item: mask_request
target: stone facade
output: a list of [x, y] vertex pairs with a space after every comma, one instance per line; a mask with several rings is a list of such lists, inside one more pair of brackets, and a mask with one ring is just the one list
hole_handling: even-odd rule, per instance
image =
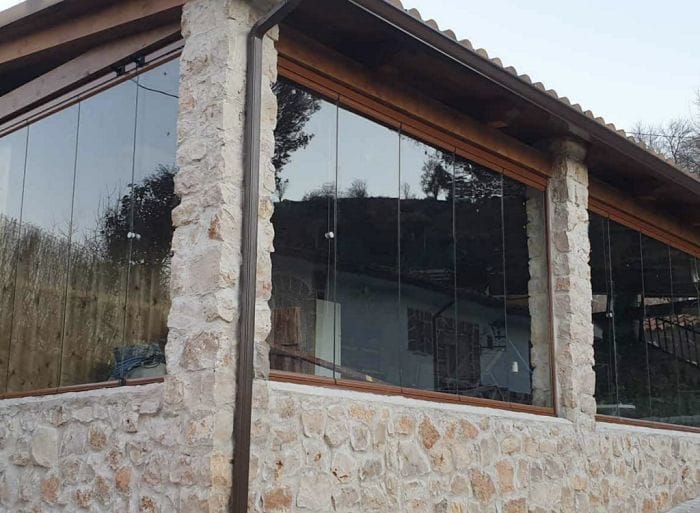
[[[162, 384], [4, 401], [0, 404], [0, 512], [94, 511], [99, 512], [227, 512], [232, 483], [233, 430], [240, 265], [246, 54], [247, 36], [253, 24], [274, 2], [247, 0], [191, 0], [183, 6], [182, 33], [185, 42], [180, 61], [180, 76], [176, 189], [182, 203], [173, 212], [174, 227], [171, 291], [172, 303], [167, 347], [168, 374]], [[266, 39], [265, 58], [262, 161], [269, 164], [274, 146], [272, 134], [276, 112], [270, 85], [277, 75], [273, 39]], [[261, 254], [266, 255], [271, 243], [270, 216], [272, 206], [262, 206]], [[261, 259], [262, 274], [269, 273], [269, 257]]]
[[259, 384], [253, 436], [252, 466], [255, 513], [323, 512], [548, 513], [588, 512], [657, 513], [700, 494], [700, 435], [676, 433], [598, 423], [593, 429], [582, 429], [569, 420], [465, 406], [442, 404], [349, 391], [329, 390], [300, 385], [269, 382]]
[[560, 414], [577, 425], [593, 424], [596, 411], [593, 340], [591, 275], [589, 262], [590, 244], [588, 233], [588, 172], [584, 164], [585, 150], [584, 145], [572, 140], [560, 140], [552, 143], [549, 148], [553, 163], [553, 175], [550, 180], [548, 190], [553, 318], [553, 335], [555, 358], [557, 403]]
[[[250, 510], [259, 513], [396, 512], [467, 513], [625, 512], [660, 513], [700, 494], [700, 436], [595, 423], [594, 386], [587, 227], [587, 171], [583, 164], [584, 148], [574, 141], [559, 141], [551, 146], [555, 169], [548, 196], [554, 303], [558, 418], [270, 382], [267, 339], [270, 330], [271, 252], [273, 248], [272, 211], [275, 186], [272, 164], [276, 103], [270, 87], [277, 74], [273, 36], [265, 40], [263, 92], [260, 220], [255, 342], [256, 348], [251, 463]], [[184, 5], [181, 68], [177, 190], [183, 201], [173, 214], [172, 308], [169, 319], [168, 372], [165, 383], [6, 401], [0, 402], [0, 512], [226, 512], [232, 484], [233, 432], [240, 265], [246, 36], [252, 25], [273, 2], [245, 0], [190, 0]], [[550, 372], [545, 350], [538, 353], [536, 371], [541, 377]], [[531, 289], [540, 292], [547, 277], [537, 273]], [[529, 214], [540, 215], [542, 204], [529, 203]], [[533, 245], [543, 235], [530, 229]], [[543, 384], [542, 401], [550, 395]]]

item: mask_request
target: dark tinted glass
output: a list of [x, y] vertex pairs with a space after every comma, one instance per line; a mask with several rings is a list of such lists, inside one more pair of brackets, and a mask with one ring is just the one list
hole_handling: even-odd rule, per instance
[[317, 97], [305, 90], [285, 81], [280, 81], [275, 85], [278, 101], [278, 123], [275, 134], [276, 145], [273, 163], [275, 167], [275, 185], [273, 223], [275, 235], [272, 259], [272, 294], [271, 303], [272, 319], [270, 363], [272, 369], [333, 377], [335, 366], [342, 363], [336, 331], [336, 313], [340, 314], [334, 295], [332, 268], [335, 194], [337, 105]]
[[551, 406], [549, 322], [549, 299], [545, 210], [545, 193], [508, 178], [503, 177], [503, 228], [506, 314], [506, 346], [501, 366], [502, 384], [509, 388], [509, 401], [535, 404], [539, 406]]
[[596, 396], [599, 413], [686, 425], [698, 425], [700, 370], [698, 363], [700, 356], [700, 300], [697, 261], [691, 256], [647, 236], [596, 215], [591, 215], [591, 264], [593, 295], [593, 319], [595, 335]]
[[338, 108], [284, 79], [275, 85], [280, 108], [276, 133], [275, 166], [276, 199], [273, 220], [275, 231], [273, 262], [271, 366], [276, 369], [486, 398], [547, 406], [551, 404], [549, 356], [549, 305], [544, 194], [467, 160], [424, 143], [343, 108]]
[[592, 312], [594, 332], [594, 342], [596, 386], [596, 396], [599, 414], [619, 415], [617, 392], [617, 371], [615, 345], [613, 333], [613, 320], [610, 260], [610, 244], [608, 230], [608, 220], [595, 214], [590, 214], [589, 234], [591, 249], [590, 260], [592, 288]]
[[700, 411], [700, 276], [698, 272], [697, 260], [677, 249], [671, 248], [670, 253], [673, 290], [673, 317], [665, 322], [667, 328], [671, 333], [674, 355], [677, 361], [678, 375], [678, 384], [677, 407], [674, 422], [699, 426], [700, 420], [697, 416]]
[[446, 351], [451, 351], [450, 358], [455, 356], [455, 336], [453, 327], [456, 318], [453, 223], [453, 156], [404, 135], [401, 139], [400, 236], [400, 314], [402, 385], [409, 387], [430, 390], [445, 390], [447, 380], [455, 377], [449, 375], [449, 369], [454, 370], [455, 362], [446, 360]]
[[400, 385], [398, 305], [398, 246], [399, 136], [397, 132], [344, 109], [340, 109], [338, 119], [338, 145], [336, 259], [336, 302], [340, 311], [340, 322], [335, 325], [339, 333], [341, 364], [361, 374], [386, 383]]
[[511, 399], [508, 387], [509, 373], [509, 363], [506, 355], [509, 346], [506, 326], [503, 221], [503, 177], [474, 163], [458, 157], [455, 166], [455, 217], [457, 306], [456, 347], [457, 352], [453, 391], [461, 394], [506, 401]]
[[644, 317], [644, 285], [642, 256], [639, 233], [616, 223], [609, 222], [609, 232], [611, 291], [612, 332], [614, 337], [615, 357], [617, 368], [617, 402], [614, 406], [620, 416], [638, 417], [648, 415], [650, 406], [649, 401], [649, 377], [646, 346], [642, 331], [642, 325]]

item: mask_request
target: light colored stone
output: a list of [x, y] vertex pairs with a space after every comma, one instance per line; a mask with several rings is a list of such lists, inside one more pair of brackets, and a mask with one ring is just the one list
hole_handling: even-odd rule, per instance
[[58, 463], [59, 447], [59, 436], [56, 428], [48, 426], [40, 426], [35, 430], [31, 440], [31, 454], [34, 461], [37, 465], [50, 468], [54, 466]]

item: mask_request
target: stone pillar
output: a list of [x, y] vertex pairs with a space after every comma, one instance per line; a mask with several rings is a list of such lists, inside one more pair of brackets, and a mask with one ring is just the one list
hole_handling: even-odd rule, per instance
[[528, 196], [526, 204], [529, 269], [528, 294], [528, 305], [531, 319], [530, 328], [530, 338], [532, 345], [530, 359], [533, 368], [532, 381], [533, 404], [538, 406], [552, 407], [550, 319], [548, 261], [546, 237], [546, 214], [545, 210], [546, 200], [544, 193], [528, 187]]
[[553, 141], [549, 148], [553, 163], [553, 175], [550, 181], [548, 197], [549, 203], [554, 342], [559, 414], [580, 426], [592, 427], [596, 410], [594, 395], [595, 383], [591, 308], [592, 294], [589, 263], [590, 243], [588, 233], [588, 172], [584, 162], [586, 150], [581, 143], [568, 139]]
[[[170, 332], [167, 346], [168, 374], [165, 385], [166, 402], [173, 415], [179, 415], [179, 432], [173, 434], [186, 457], [194, 486], [181, 487], [181, 511], [223, 512], [227, 510], [232, 486], [233, 432], [236, 386], [236, 353], [239, 331], [242, 212], [244, 162], [243, 153], [245, 104], [246, 48], [248, 34], [253, 24], [272, 3], [252, 0], [188, 0], [183, 7], [182, 32], [185, 43], [182, 51], [179, 101], [176, 191], [182, 202], [173, 212], [174, 232], [171, 289], [172, 305], [168, 323]], [[272, 136], [268, 92], [263, 117], [263, 167], [268, 165]], [[266, 89], [277, 64], [268, 60]], [[267, 228], [260, 238], [266, 249], [271, 239]], [[267, 42], [265, 51], [274, 53], [273, 43]]]

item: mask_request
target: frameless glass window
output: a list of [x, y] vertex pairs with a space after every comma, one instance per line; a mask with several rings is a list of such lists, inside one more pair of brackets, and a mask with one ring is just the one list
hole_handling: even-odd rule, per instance
[[700, 341], [698, 330], [698, 283], [696, 259], [681, 251], [602, 217], [591, 215], [591, 261], [593, 292], [593, 316], [595, 335], [596, 395], [599, 413], [611, 415], [695, 426], [700, 425], [700, 405], [697, 398], [700, 375], [698, 348]]
[[467, 395], [507, 401], [508, 364], [503, 357], [508, 349], [504, 295], [505, 289], [503, 229], [503, 176], [462, 158], [457, 158], [455, 169], [455, 218], [457, 323], [455, 327], [456, 337], [456, 378], [454, 392]]
[[[426, 390], [445, 391], [446, 382], [454, 380], [454, 359], [447, 363], [443, 355], [450, 349], [454, 358], [456, 340], [453, 327], [456, 319], [453, 213], [453, 190], [454, 156], [402, 134], [401, 140], [400, 205], [400, 299], [399, 320], [402, 375], [402, 386]], [[448, 373], [451, 365], [453, 374]]]
[[0, 390], [5, 390], [6, 385], [12, 333], [14, 310], [18, 246], [20, 238], [20, 223], [22, 192], [24, 179], [28, 130], [24, 128], [0, 139], [0, 327]]
[[552, 406], [549, 334], [550, 327], [549, 304], [549, 283], [546, 229], [545, 193], [504, 176], [503, 193], [503, 222], [506, 328], [505, 334], [507, 342], [500, 367], [502, 374], [501, 382], [507, 386], [509, 400], [513, 402], [530, 403], [540, 406]]
[[340, 322], [336, 322], [342, 366], [389, 384], [400, 385], [398, 305], [398, 205], [399, 163], [399, 136], [397, 132], [344, 109], [340, 109], [338, 123], [338, 149], [335, 298], [340, 310]]
[[115, 243], [109, 220], [114, 207], [128, 194], [128, 187], [132, 180], [135, 119], [136, 85], [128, 81], [83, 102], [80, 107], [80, 130], [78, 140], [73, 208], [74, 216], [71, 245], [66, 318], [61, 370], [61, 383], [65, 385], [102, 381], [109, 377], [112, 348], [123, 343], [124, 311], [128, 267], [126, 247], [123, 243]]
[[338, 308], [334, 300], [332, 275], [335, 196], [337, 108], [335, 104], [320, 98], [290, 82], [279, 81], [274, 88], [278, 99], [278, 122], [275, 134], [276, 145], [273, 161], [275, 171], [274, 210], [272, 221], [275, 229], [274, 250], [272, 257], [272, 328], [270, 336], [270, 361], [272, 369], [330, 377], [334, 376], [334, 370], [341, 362], [335, 327]]
[[[177, 108], [178, 104], [179, 62], [174, 60], [140, 75], [132, 81], [137, 88], [136, 128], [134, 150], [134, 170], [129, 195], [122, 200], [114, 216], [119, 240], [128, 240], [128, 277], [124, 345], [129, 346], [136, 344], [151, 348], [152, 352], [163, 351], [167, 336], [167, 318], [170, 307], [169, 283], [170, 273], [170, 250], [173, 231], [170, 212], [179, 202], [174, 192]], [[138, 371], [139, 378], [163, 372], [161, 363], [152, 369]]]
[[676, 422], [685, 424], [700, 425], [700, 277], [698, 273], [697, 260], [691, 256], [675, 248], [670, 248], [671, 274], [673, 289], [673, 316], [670, 320], [666, 319], [666, 325], [671, 334], [673, 351], [677, 363], [678, 379]]
[[171, 229], [170, 212], [177, 202], [173, 189], [178, 72], [178, 61], [172, 61], [51, 115], [0, 139], [0, 194], [2, 238], [0, 261], [3, 267], [0, 358], [2, 362], [3, 390], [12, 392], [117, 379], [162, 375], [165, 371], [163, 348], [167, 332], [168, 290]]
[[646, 354], [646, 347], [643, 336], [642, 325], [644, 316], [645, 296], [644, 290], [645, 282], [643, 271], [646, 258], [642, 263], [642, 252], [640, 246], [640, 234], [619, 224], [609, 222], [609, 233], [611, 291], [612, 333], [614, 337], [615, 359], [617, 366], [617, 402], [613, 405], [617, 410], [617, 414], [623, 416], [647, 416], [649, 411], [649, 379]]
[[589, 235], [591, 249], [590, 260], [592, 288], [592, 315], [593, 319], [596, 386], [596, 395], [599, 413], [613, 415], [618, 415], [617, 382], [617, 369], [612, 320], [612, 295], [610, 275], [610, 259], [609, 254], [610, 248], [608, 232], [608, 220], [595, 214], [590, 214]]
[[271, 365], [274, 369], [506, 401], [546, 406], [551, 404], [549, 357], [549, 307], [544, 194], [453, 154], [332, 104], [282, 78], [276, 86], [280, 108], [276, 138], [275, 165], [277, 190], [273, 220], [275, 235], [273, 262]]
[[56, 386], [59, 378], [65, 307], [72, 214], [72, 201], [78, 128], [79, 106], [74, 106], [35, 123], [28, 128], [28, 142], [24, 182], [13, 319], [7, 388], [11, 391], [19, 391]]

